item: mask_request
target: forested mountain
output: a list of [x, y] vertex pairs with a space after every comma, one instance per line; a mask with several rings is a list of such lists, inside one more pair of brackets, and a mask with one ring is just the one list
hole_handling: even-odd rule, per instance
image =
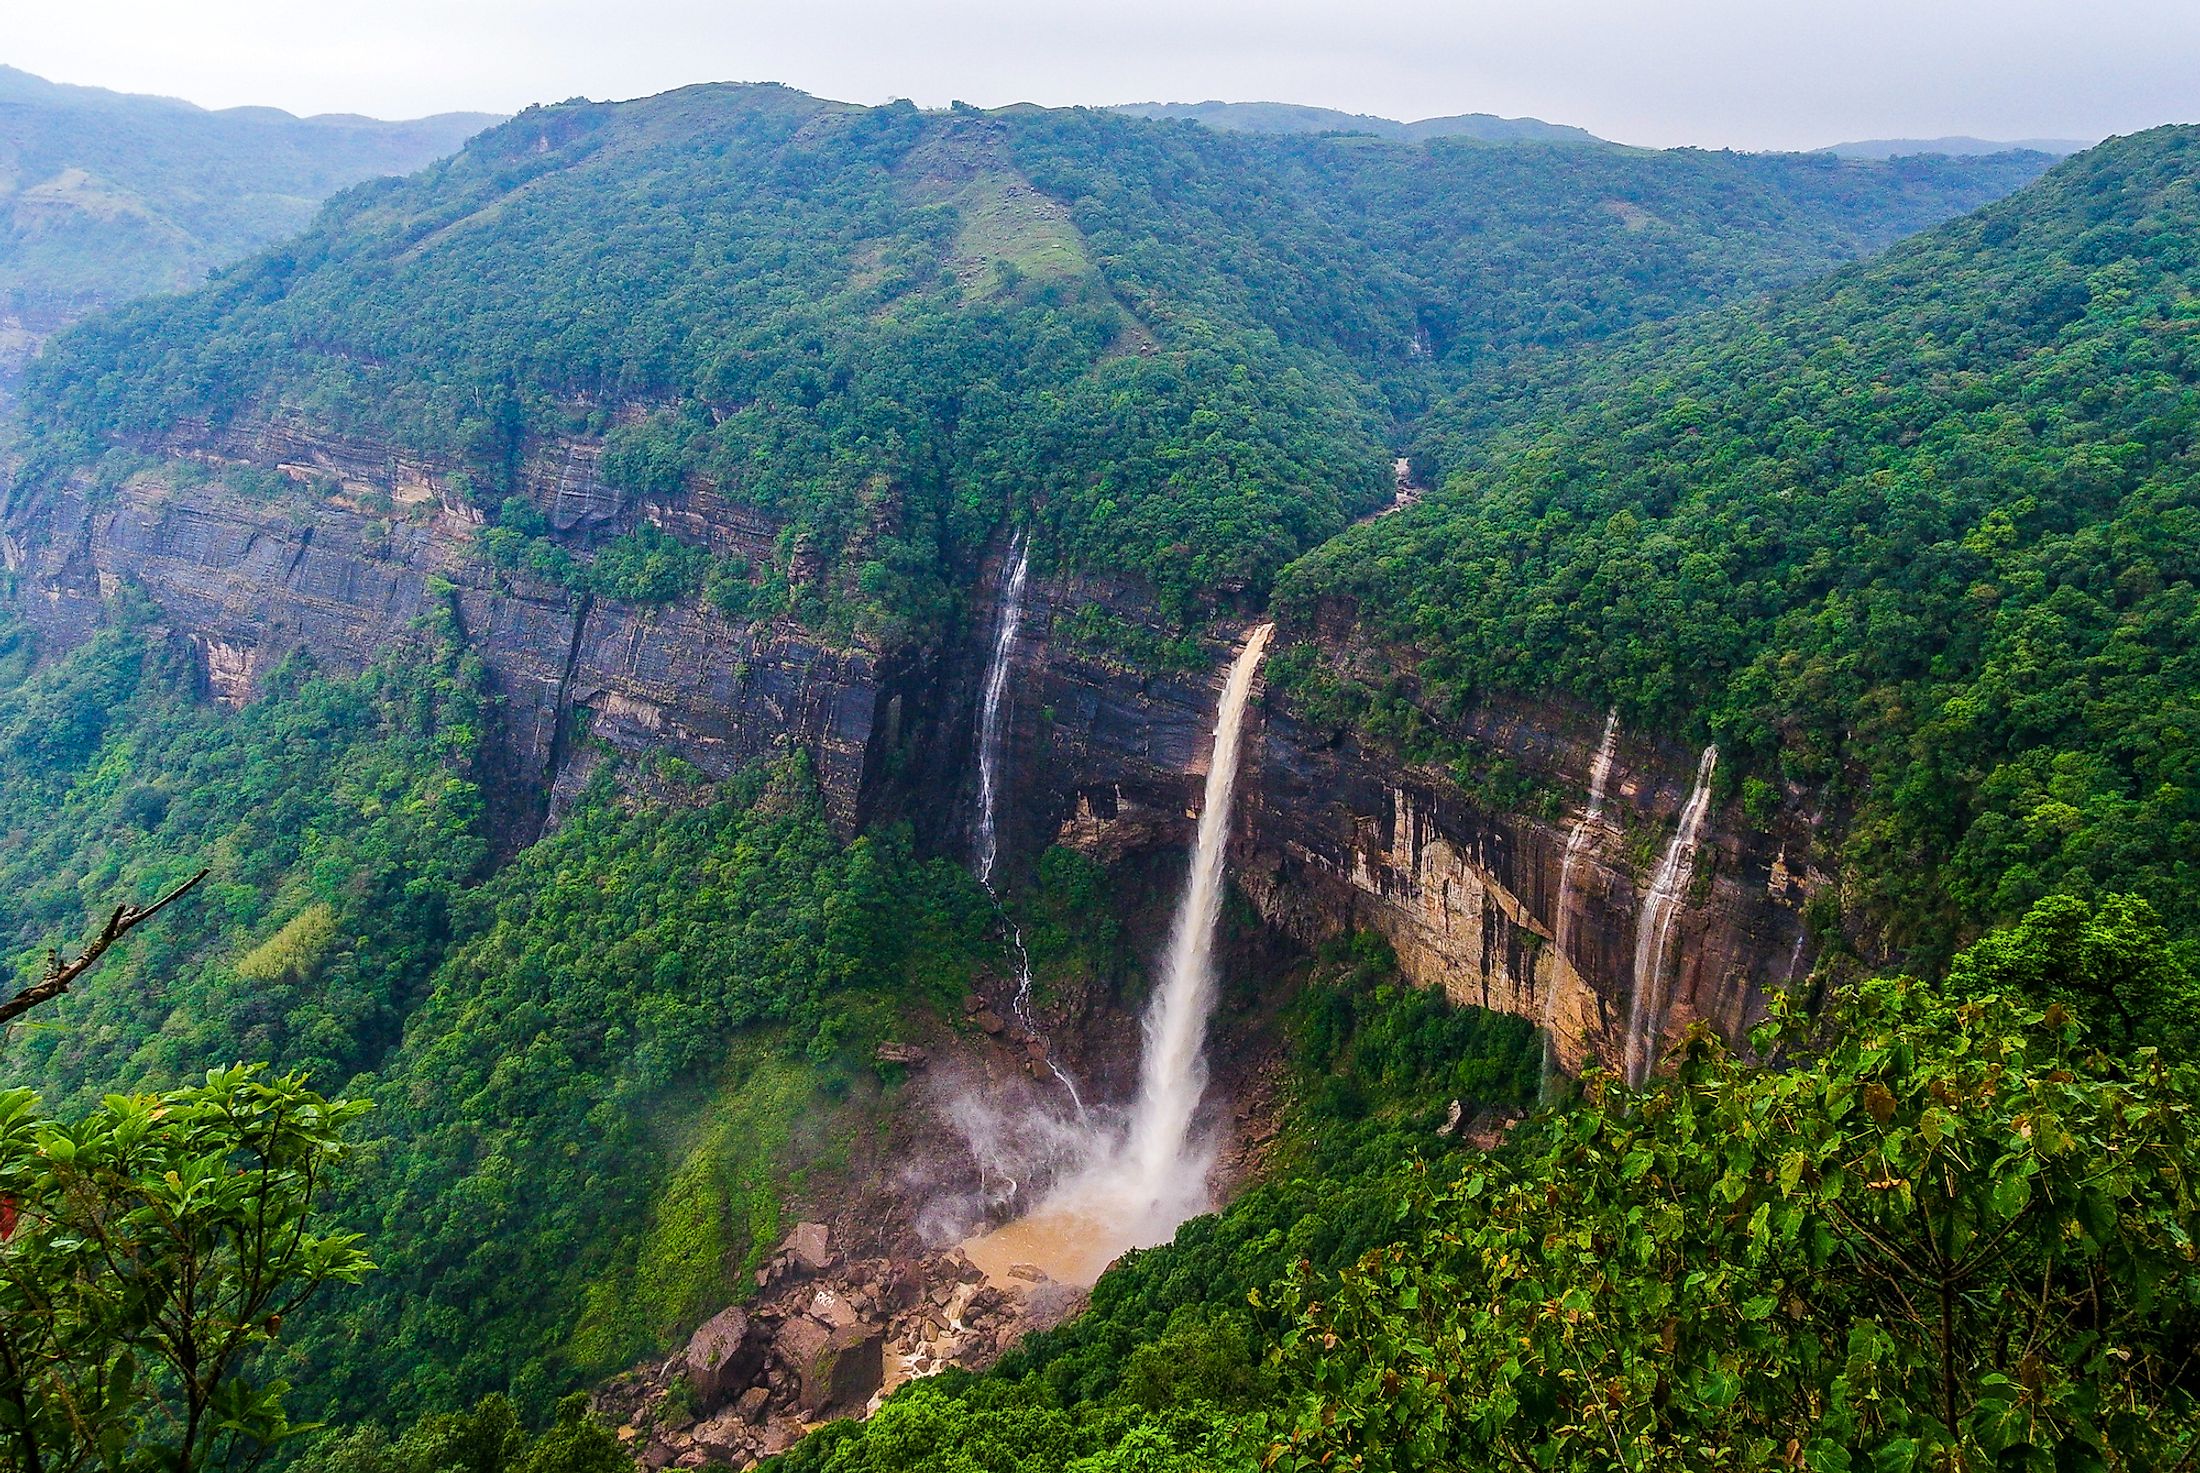
[[410, 173], [496, 120], [488, 114], [451, 114], [400, 122], [336, 115], [301, 118], [266, 107], [209, 111], [175, 100], [58, 84], [0, 65], [0, 392], [4, 392], [39, 338], [88, 311], [151, 293], [180, 289], [305, 225], [328, 196], [366, 177]]
[[1266, 134], [1327, 133], [1362, 133], [1393, 140], [1414, 142], [1441, 137], [1497, 142], [1523, 140], [1593, 142], [1600, 141], [1583, 129], [1530, 118], [1504, 118], [1489, 114], [1464, 114], [1408, 122], [1305, 105], [1270, 102], [1207, 102], [1193, 103], [1146, 103], [1117, 105], [1108, 110], [1139, 118], [1192, 121], [1219, 130]]
[[525, 444], [559, 434], [606, 435], [605, 470], [622, 489], [658, 495], [701, 481], [784, 522], [830, 566], [838, 615], [880, 632], [937, 629], [955, 570], [1010, 512], [1046, 523], [1051, 558], [1143, 575], [1177, 606], [1223, 587], [1262, 589], [1277, 565], [1384, 500], [1392, 425], [1438, 390], [1515, 347], [1574, 343], [1823, 269], [2015, 187], [2043, 162], [2024, 158], [1860, 164], [1805, 158], [1218, 134], [1089, 112], [921, 113], [907, 104], [861, 110], [773, 88], [700, 87], [630, 104], [534, 108], [423, 175], [348, 192], [301, 238], [229, 272], [207, 292], [115, 313], [62, 345], [35, 381], [33, 416], [57, 438], [142, 440], [187, 426], [294, 417], [340, 435], [390, 441], [465, 469], [485, 510], [502, 502]]
[[2173, 127], [2113, 142], [2067, 163], [2022, 194], [1778, 300], [1711, 315], [1451, 401], [1429, 419], [1424, 459], [1447, 470], [1445, 493], [1330, 544], [1291, 571], [1277, 598], [1297, 611], [1336, 597], [1416, 656], [1411, 690], [1331, 692], [1345, 705], [1411, 724], [1400, 700], [1441, 721], [1488, 690], [1562, 691], [1638, 722], [1675, 723], [1714, 739], [1764, 815], [1796, 801], [1844, 815], [1842, 898], [1857, 923], [1934, 961], [1968, 928], [2016, 914], [2045, 892], [2142, 891], [2189, 942], [2200, 935], [2196, 750], [2194, 426], [2200, 422], [2200, 354], [2195, 347], [2200, 130]]
[[2012, 151], [2040, 152], [2060, 157], [2083, 151], [2092, 145], [2083, 140], [2031, 138], [2015, 140], [1993, 140], [1959, 135], [1930, 138], [1906, 138], [1857, 140], [1829, 145], [1819, 151], [1852, 158], [1880, 159], [1927, 154], [1958, 156], [1987, 155]]
[[[340, 1430], [287, 1451], [318, 1473], [527, 1473], [777, 1456], [799, 1470], [1799, 1466], [2161, 1466], [2150, 1440], [2192, 1435], [2193, 688], [2195, 129], [2164, 129], [2077, 157], [1893, 160], [1235, 132], [1083, 111], [851, 108], [775, 87], [697, 87], [638, 102], [533, 108], [416, 175], [344, 191], [304, 231], [186, 293], [94, 317], [57, 340], [33, 370], [26, 464], [0, 510], [0, 952], [27, 981], [83, 913], [208, 877], [0, 1053], [53, 1114], [140, 1129], [108, 1092], [176, 1088], [216, 1061], [268, 1059], [347, 1099], [324, 1208], [377, 1266], [293, 1315], [254, 1318], [251, 1373]], [[863, 1411], [890, 1366], [887, 1337], [1004, 1324], [950, 1249], [1056, 1115], [985, 1117], [1068, 1059], [1102, 1115], [1129, 1092], [1142, 998], [1216, 723], [1216, 670], [1264, 617], [1280, 625], [1249, 731], [1211, 1122], [1248, 1192], [1101, 1279], [1086, 1313], [791, 1446], [818, 1416]], [[1628, 1023], [1627, 959], [1660, 884], [1684, 920], [1675, 960], [1758, 1036], [1674, 1027], [1675, 1071], [1635, 1091], [1592, 1067], [1577, 1097], [1545, 1060], [1560, 985]], [[974, 740], [995, 649], [1008, 715], [1000, 890], [966, 869]], [[0, 1195], [44, 1202], [72, 1145], [0, 1097]], [[1395, 507], [1391, 457], [1407, 444], [1433, 490]], [[1718, 787], [1683, 805], [1695, 744], [1710, 737]], [[621, 1443], [563, 1396], [578, 1390], [628, 1422]], [[83, 1246], [42, 1227], [22, 1265]]]

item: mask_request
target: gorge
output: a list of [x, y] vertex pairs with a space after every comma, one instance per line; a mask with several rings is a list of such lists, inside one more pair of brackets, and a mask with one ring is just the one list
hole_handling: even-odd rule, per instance
[[[1345, 1466], [1410, 1425], [1456, 1439], [1439, 1466], [1536, 1465], [1583, 1426], [1543, 1303], [1627, 1312], [1626, 1385], [1600, 1404], [1650, 1443], [1687, 1407], [1706, 1447], [1825, 1364], [1789, 1347], [1722, 1396], [1731, 1344], [1841, 1343], [1885, 1303], [1815, 1260], [1806, 1279], [1741, 1227], [1839, 1194], [1812, 1107], [1782, 1114], [1803, 1171], [1732, 1126], [1775, 1090], [1849, 1101], [1886, 1055], [1813, 1054], [1812, 1019], [1939, 1040], [1958, 1071], [1974, 1027], [2030, 1038], [2016, 998], [2092, 1005], [2043, 964], [2132, 973], [2133, 1017], [2179, 1017], [2190, 938], [2192, 609], [2193, 129], [2164, 129], [2071, 159], [1864, 161], [1518, 142], [1239, 135], [1077, 109], [860, 107], [748, 85], [530, 109], [421, 175], [341, 195], [294, 245], [62, 333], [33, 364], [0, 509], [0, 933], [30, 969], [84, 913], [209, 869], [209, 882], [4, 1051], [58, 1114], [203, 1077], [207, 1059], [264, 1059], [366, 1103], [324, 1207], [381, 1265], [259, 1355], [344, 1435], [307, 1473], [401, 1473], [374, 1438], [593, 1437], [653, 1470], [784, 1458], [785, 1473], [987, 1468]], [[1909, 1151], [1932, 1110], [2016, 1111], [2012, 1098], [1889, 1076], [1853, 1127]], [[2038, 1089], [2088, 1089], [2125, 1054], [2037, 1038]], [[1535, 1387], [1476, 1380], [1526, 1348]], [[1422, 1343], [1471, 1346], [1475, 1366], [1418, 1363]], [[1422, 1397], [1504, 1409], [1469, 1426]]]

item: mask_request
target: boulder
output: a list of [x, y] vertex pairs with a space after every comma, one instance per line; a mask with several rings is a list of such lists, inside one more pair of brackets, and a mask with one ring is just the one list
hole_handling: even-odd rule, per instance
[[797, 1225], [782, 1245], [781, 1253], [789, 1258], [793, 1267], [807, 1273], [820, 1273], [832, 1263], [832, 1256], [829, 1245], [829, 1229], [824, 1223], [805, 1222]]
[[699, 1407], [715, 1409], [726, 1404], [757, 1379], [763, 1368], [764, 1338], [743, 1308], [728, 1307], [695, 1331], [681, 1360]]
[[814, 1292], [808, 1310], [810, 1316], [832, 1329], [841, 1330], [858, 1324], [863, 1318], [849, 1298], [830, 1286], [820, 1286]]
[[925, 1065], [928, 1055], [923, 1048], [913, 1044], [891, 1041], [879, 1043], [874, 1053], [875, 1062], [889, 1064], [897, 1064], [913, 1068]]
[[972, 1016], [972, 1021], [982, 1030], [989, 1035], [1000, 1035], [1004, 1030], [1007, 1024], [998, 1014], [989, 1009], [981, 1009]]
[[814, 1418], [833, 1409], [852, 1410], [861, 1408], [884, 1380], [884, 1330], [860, 1323], [837, 1329], [805, 1315], [785, 1322], [775, 1341], [775, 1349], [796, 1380], [795, 1402], [805, 1416]]

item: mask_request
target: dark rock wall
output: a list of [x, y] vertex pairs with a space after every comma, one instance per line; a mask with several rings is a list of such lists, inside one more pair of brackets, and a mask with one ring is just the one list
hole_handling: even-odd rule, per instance
[[[489, 784], [505, 848], [526, 843], [578, 793], [601, 750], [672, 752], [716, 776], [799, 746], [812, 753], [834, 820], [846, 831], [881, 818], [908, 818], [928, 844], [962, 853], [971, 821], [973, 716], [1001, 584], [998, 554], [981, 570], [960, 633], [934, 652], [832, 647], [791, 621], [735, 625], [703, 606], [631, 607], [496, 573], [473, 553], [480, 518], [437, 466], [295, 430], [205, 438], [182, 453], [213, 466], [214, 480], [141, 475], [117, 491], [76, 486], [10, 515], [4, 552], [26, 614], [60, 645], [86, 637], [125, 580], [146, 592], [197, 654], [210, 698], [241, 704], [273, 662], [298, 649], [335, 668], [360, 668], [442, 599], [490, 671], [497, 706]], [[1526, 703], [1477, 711], [1459, 734], [1572, 797], [1565, 813], [1545, 819], [1481, 808], [1442, 773], [1409, 768], [1341, 733], [1314, 729], [1278, 699], [1256, 707], [1258, 769], [1242, 783], [1233, 868], [1241, 888], [1276, 929], [1304, 944], [1356, 927], [1385, 934], [1409, 977], [1465, 1001], [1554, 1022], [1565, 1063], [1618, 1058], [1628, 1015], [1641, 891], [1687, 794], [1697, 754], [1645, 733], [1621, 731], [1605, 821], [1587, 836], [1566, 897], [1568, 954], [1557, 949], [1565, 848], [1580, 811], [1601, 713]], [[1211, 743], [1225, 647], [1199, 672], [1152, 674], [1058, 636], [1055, 612], [1097, 601], [1135, 619], [1139, 601], [1104, 580], [1033, 576], [1014, 673], [1002, 843], [1009, 877], [1056, 841], [1111, 860], [1187, 844]], [[1733, 805], [1715, 810], [1672, 944], [1670, 1033], [1701, 1017], [1732, 1033], [1746, 1026], [1802, 959], [1800, 917], [1808, 827], [1753, 832]], [[776, 528], [699, 490], [675, 505], [631, 504], [597, 475], [593, 444], [538, 447], [518, 478], [555, 527], [582, 540], [648, 519], [719, 548], [766, 557]], [[302, 489], [273, 499], [228, 488], [220, 471], [237, 461], [281, 466]], [[1316, 639], [1341, 662], [1389, 662], [1339, 623], [1282, 637]]]

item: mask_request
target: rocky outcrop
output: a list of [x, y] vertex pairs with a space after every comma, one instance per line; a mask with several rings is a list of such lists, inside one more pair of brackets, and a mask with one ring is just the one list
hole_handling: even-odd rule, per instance
[[[591, 748], [579, 736], [621, 752], [670, 751], [716, 777], [800, 746], [812, 753], [833, 819], [849, 831], [865, 816], [867, 764], [883, 760], [876, 739], [896, 721], [902, 694], [874, 651], [828, 644], [790, 620], [734, 624], [699, 602], [652, 608], [578, 597], [555, 585], [498, 573], [476, 555], [479, 516], [436, 467], [329, 441], [260, 445], [297, 487], [284, 495], [244, 489], [217, 451], [193, 450], [202, 467], [185, 474], [146, 474], [110, 490], [84, 481], [45, 493], [10, 520], [10, 560], [22, 583], [24, 611], [54, 645], [86, 638], [103, 616], [103, 601], [128, 583], [149, 596], [196, 653], [209, 696], [238, 705], [286, 654], [301, 650], [329, 669], [360, 669], [433, 612], [448, 612], [487, 669], [494, 700], [488, 783], [506, 848], [528, 841], [585, 781]], [[583, 449], [551, 446], [530, 462], [525, 484], [572, 527], [647, 517], [688, 531], [705, 522], [725, 549], [768, 547], [769, 527], [702, 494], [674, 506], [614, 506]]]
[[[1566, 892], [1566, 955], [1556, 946], [1567, 839], [1580, 819], [1602, 715], [1552, 704], [1490, 702], [1447, 729], [1457, 747], [1507, 767], [1531, 789], [1564, 796], [1543, 814], [1495, 809], [1464, 791], [1448, 772], [1411, 766], [1345, 732], [1312, 726], [1279, 693], [1264, 701], [1253, 746], [1260, 769], [1245, 780], [1231, 862], [1237, 884], [1271, 924], [1305, 945], [1357, 928], [1388, 938], [1406, 976], [1463, 1002], [1551, 1022], [1559, 1062], [1571, 1072], [1593, 1059], [1617, 1067], [1629, 1017], [1642, 889], [1687, 795], [1698, 753], [1644, 733], [1620, 732], [1603, 820], [1587, 827]], [[1054, 637], [1055, 613], [1098, 599], [1131, 614], [1136, 604], [1092, 583], [1059, 583], [1037, 593], [1017, 688], [1034, 693], [1017, 708], [1010, 768], [1025, 772], [1026, 812], [1010, 847], [1028, 855], [1052, 841], [1104, 857], [1188, 841], [1228, 648], [1216, 647], [1207, 673], [1160, 677]], [[1753, 829], [1732, 803], [1713, 814], [1669, 947], [1667, 1037], [1700, 1019], [1736, 1038], [1761, 1015], [1767, 990], [1788, 984], [1803, 960], [1802, 901], [1825, 877], [1809, 869], [1813, 825], [1799, 790], [1771, 829]], [[1313, 639], [1331, 661], [1384, 680], [1410, 667], [1402, 652], [1364, 646], [1347, 620], [1281, 631], [1277, 644]]]
[[[209, 698], [235, 706], [292, 650], [339, 669], [360, 668], [429, 613], [448, 613], [487, 668], [495, 697], [486, 783], [508, 848], [525, 842], [578, 794], [602, 753], [673, 752], [714, 777], [797, 747], [811, 752], [834, 821], [847, 832], [879, 816], [906, 816], [935, 847], [959, 853], [971, 826], [973, 718], [1000, 569], [981, 569], [958, 637], [937, 649], [887, 652], [829, 644], [792, 621], [732, 623], [698, 601], [638, 608], [495, 572], [475, 553], [480, 520], [462, 476], [433, 461], [282, 425], [182, 438], [168, 453], [192, 465], [102, 490], [87, 480], [47, 493], [8, 516], [6, 552], [31, 619], [62, 644], [85, 636], [125, 582], [147, 593], [197, 655]], [[1567, 890], [1566, 954], [1558, 947], [1561, 874], [1602, 718], [1562, 706], [1492, 703], [1449, 725], [1452, 742], [1562, 798], [1533, 813], [1495, 808], [1462, 789], [1448, 770], [1416, 768], [1343, 732], [1315, 728], [1278, 696], [1259, 712], [1232, 860], [1237, 882], [1274, 928], [1304, 944], [1357, 927], [1386, 935], [1408, 976], [1463, 1001], [1553, 1022], [1561, 1062], [1614, 1061], [1626, 1023], [1644, 873], [1670, 832], [1697, 755], [1653, 734], [1621, 730], [1604, 821], [1586, 833]], [[1096, 604], [1136, 637], [1142, 600], [1106, 581], [1040, 571], [1031, 584], [1012, 678], [1001, 839], [1006, 876], [1057, 841], [1114, 861], [1188, 844], [1227, 646], [1216, 644], [1201, 667], [1160, 673], [1068, 638], [1067, 612]], [[1698, 1017], [1738, 1034], [1799, 962], [1812, 839], [1798, 794], [1781, 825], [1757, 832], [1731, 804], [1714, 813], [1671, 944], [1669, 1034]], [[532, 448], [515, 477], [554, 528], [579, 548], [646, 518], [689, 540], [767, 561], [778, 529], [700, 486], [669, 502], [634, 501], [603, 480], [598, 443], [573, 439]], [[1326, 658], [1388, 680], [1410, 667], [1402, 652], [1366, 647], [1342, 617], [1279, 639], [1316, 641]]]

